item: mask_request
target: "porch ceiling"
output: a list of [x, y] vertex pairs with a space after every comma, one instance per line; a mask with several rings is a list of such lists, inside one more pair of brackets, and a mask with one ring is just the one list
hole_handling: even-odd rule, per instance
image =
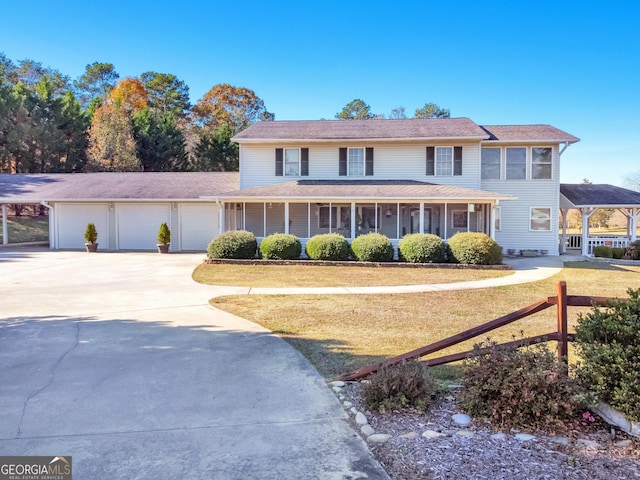
[[379, 201], [414, 200], [430, 200], [467, 202], [471, 203], [490, 202], [501, 200], [516, 200], [514, 196], [481, 190], [409, 180], [301, 180], [253, 188], [225, 193], [219, 197], [223, 200], [239, 200], [248, 199], [252, 200], [269, 199], [293, 199], [306, 201], [312, 199], [334, 199], [341, 200], [366, 199]]
[[631, 190], [607, 184], [560, 184], [561, 202], [561, 207], [566, 208], [636, 208], [640, 207], [640, 192], [635, 192]]

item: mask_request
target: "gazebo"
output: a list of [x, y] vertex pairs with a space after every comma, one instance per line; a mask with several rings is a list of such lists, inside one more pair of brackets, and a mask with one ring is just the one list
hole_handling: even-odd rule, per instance
[[[605, 245], [615, 247], [625, 247], [637, 239], [638, 220], [640, 216], [640, 192], [606, 184], [560, 184], [560, 211], [562, 218], [561, 248], [560, 253], [566, 253], [567, 248], [579, 249], [584, 256], [592, 255], [594, 246]], [[619, 209], [627, 219], [627, 235], [605, 235], [591, 236], [589, 230], [589, 218], [599, 209]], [[567, 235], [566, 230], [567, 212], [572, 209], [577, 209], [581, 214], [583, 228], [581, 235]]]

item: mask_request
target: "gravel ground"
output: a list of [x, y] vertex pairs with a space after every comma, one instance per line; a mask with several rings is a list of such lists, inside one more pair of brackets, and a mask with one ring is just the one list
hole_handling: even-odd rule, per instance
[[[521, 432], [535, 434], [535, 440], [523, 441], [515, 438], [516, 431], [507, 431], [505, 440], [492, 439], [491, 435], [500, 432], [488, 424], [474, 420], [470, 427], [458, 427], [451, 420], [452, 415], [460, 412], [453, 394], [438, 397], [426, 413], [411, 411], [385, 413], [365, 412], [369, 422], [376, 432], [393, 435], [390, 440], [382, 444], [370, 445], [372, 451], [394, 480], [433, 479], [562, 479], [607, 480], [640, 479], [640, 441], [619, 431], [613, 436], [609, 426], [598, 421], [589, 426], [563, 432]], [[348, 394], [355, 407], [360, 410], [359, 393], [361, 384], [353, 382], [346, 385]], [[427, 429], [445, 434], [438, 438], [429, 439], [421, 436]], [[584, 439], [598, 443], [585, 445]]]

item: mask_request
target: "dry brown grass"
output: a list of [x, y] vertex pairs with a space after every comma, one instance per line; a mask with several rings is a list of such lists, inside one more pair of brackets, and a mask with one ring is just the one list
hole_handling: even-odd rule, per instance
[[[463, 291], [448, 291], [433, 293], [381, 295], [342, 295], [322, 296], [318, 295], [236, 296], [213, 299], [212, 305], [262, 325], [283, 337], [306, 356], [324, 376], [329, 377], [417, 348], [460, 332], [556, 294], [556, 283], [561, 280], [567, 281], [569, 294], [625, 297], [627, 288], [640, 288], [640, 268], [583, 262], [568, 263], [565, 269], [554, 277], [540, 282], [515, 286]], [[507, 341], [523, 332], [525, 336], [548, 333], [555, 330], [555, 308], [550, 308], [542, 312], [494, 331], [490, 338], [500, 341]], [[471, 349], [481, 338], [441, 351], [437, 356]], [[571, 324], [575, 324], [577, 309], [570, 310]]]
[[434, 268], [430, 267], [420, 268], [371, 267], [341, 266], [263, 265], [210, 264], [201, 264], [193, 273], [194, 280], [201, 283], [213, 285], [258, 287], [308, 287], [331, 286], [337, 287], [360, 286], [429, 284], [446, 283], [494, 278], [512, 274], [512, 270], [466, 269]]

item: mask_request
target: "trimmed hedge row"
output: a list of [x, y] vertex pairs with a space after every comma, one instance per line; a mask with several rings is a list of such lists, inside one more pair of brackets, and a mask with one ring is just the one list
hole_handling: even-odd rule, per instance
[[[430, 234], [409, 234], [402, 238], [398, 245], [399, 260], [411, 263], [440, 263], [444, 262], [483, 265], [494, 265], [502, 263], [502, 248], [492, 239], [483, 233], [465, 232], [456, 234], [449, 239], [448, 245], [438, 236]], [[355, 238], [350, 245], [345, 237], [337, 233], [315, 235], [306, 243], [305, 252], [310, 259], [315, 260], [342, 261], [352, 259], [365, 262], [391, 262], [394, 258], [394, 248], [387, 236], [377, 233], [369, 233]], [[248, 259], [254, 258], [258, 252], [257, 240], [253, 233], [245, 231], [229, 231], [217, 236], [209, 245], [207, 255], [211, 258]], [[294, 260], [300, 258], [302, 249], [300, 241], [296, 236], [288, 234], [273, 234], [264, 238], [260, 244], [259, 253], [262, 258], [271, 259]]]

